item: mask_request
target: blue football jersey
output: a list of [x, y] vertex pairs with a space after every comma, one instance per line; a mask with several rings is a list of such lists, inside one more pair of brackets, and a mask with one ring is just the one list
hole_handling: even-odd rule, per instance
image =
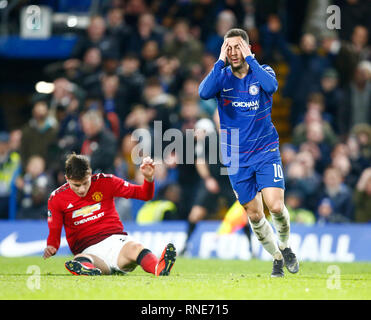
[[254, 57], [249, 56], [245, 58], [249, 66], [249, 70], [247, 75], [241, 79], [235, 76], [232, 72], [231, 67], [225, 67], [224, 63], [221, 59], [216, 62], [212, 70], [201, 83], [199, 87], [199, 94], [202, 99], [209, 99], [213, 97], [217, 99], [220, 122], [220, 138], [222, 159], [225, 166], [235, 166], [246, 167], [270, 158], [279, 157], [279, 139], [278, 134], [271, 120], [271, 116], [273, 97], [273, 93], [277, 90], [278, 86], [275, 73], [272, 68], [267, 65], [260, 65]]

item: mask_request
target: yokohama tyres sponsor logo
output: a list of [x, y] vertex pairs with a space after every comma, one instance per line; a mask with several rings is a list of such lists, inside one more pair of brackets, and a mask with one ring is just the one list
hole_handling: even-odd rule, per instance
[[236, 101], [232, 102], [232, 106], [235, 107], [248, 108], [255, 109], [255, 110], [259, 108], [259, 101], [257, 100], [255, 100], [253, 101], [246, 102], [242, 101]]

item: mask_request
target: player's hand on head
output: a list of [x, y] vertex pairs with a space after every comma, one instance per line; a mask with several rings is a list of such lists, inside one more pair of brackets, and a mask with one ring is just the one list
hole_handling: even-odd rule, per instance
[[140, 167], [140, 170], [146, 180], [152, 182], [153, 180], [155, 169], [155, 164], [153, 159], [149, 157], [145, 157], [142, 161], [142, 163]]
[[244, 58], [246, 58], [248, 56], [254, 56], [251, 51], [251, 46], [246, 43], [241, 37], [238, 42], [239, 47]]
[[57, 250], [55, 247], [51, 246], [47, 246], [44, 251], [43, 258], [46, 259], [56, 254]]
[[228, 48], [229, 46], [228, 39], [225, 39], [222, 45], [220, 53], [219, 60], [221, 60], [225, 62], [226, 62]]

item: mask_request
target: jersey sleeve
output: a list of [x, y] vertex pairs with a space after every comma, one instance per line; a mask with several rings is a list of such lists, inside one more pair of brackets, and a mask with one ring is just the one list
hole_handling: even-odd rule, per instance
[[260, 83], [261, 86], [264, 91], [270, 94], [273, 94], [278, 88], [278, 84], [275, 73], [271, 67], [267, 65], [260, 65], [256, 59], [252, 56], [247, 56], [246, 58], [246, 62], [248, 63], [252, 70], [253, 74]]
[[63, 223], [63, 214], [60, 210], [57, 205], [57, 199], [53, 196], [51, 196], [48, 201], [48, 222], [49, 234], [47, 240], [47, 246], [52, 246], [56, 248], [58, 250], [60, 245], [61, 231], [62, 231]]
[[220, 60], [218, 60], [214, 65], [213, 69], [210, 72], [200, 84], [199, 89], [199, 94], [202, 99], [207, 100], [216, 96], [217, 93], [221, 90], [221, 86], [222, 82], [221, 80], [222, 74], [222, 70], [225, 65], [224, 61]]
[[131, 199], [137, 199], [141, 200], [148, 201], [152, 199], [154, 195], [154, 182], [149, 182], [145, 180], [142, 185], [136, 185], [115, 176], [112, 176], [111, 183], [112, 181], [112, 193], [113, 197], [121, 197]]

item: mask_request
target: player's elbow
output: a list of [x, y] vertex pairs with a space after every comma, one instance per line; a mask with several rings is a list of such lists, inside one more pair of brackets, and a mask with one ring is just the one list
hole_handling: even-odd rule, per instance
[[142, 194], [141, 200], [145, 201], [149, 201], [153, 199], [154, 197], [154, 189], [149, 189], [151, 190], [148, 190]]
[[154, 194], [153, 193], [151, 194], [147, 194], [144, 198], [143, 200], [145, 201], [149, 201], [153, 199], [154, 198]]
[[201, 83], [198, 90], [199, 95], [201, 99], [206, 100], [207, 100], [213, 97], [214, 95], [213, 91], [210, 86], [209, 84], [205, 83]]
[[205, 100], [209, 99], [208, 95], [206, 93], [204, 89], [203, 91], [200, 87], [198, 91], [198, 92], [201, 99]]
[[276, 79], [273, 82], [266, 86], [265, 90], [268, 94], [272, 94], [276, 92], [278, 89], [278, 83]]

